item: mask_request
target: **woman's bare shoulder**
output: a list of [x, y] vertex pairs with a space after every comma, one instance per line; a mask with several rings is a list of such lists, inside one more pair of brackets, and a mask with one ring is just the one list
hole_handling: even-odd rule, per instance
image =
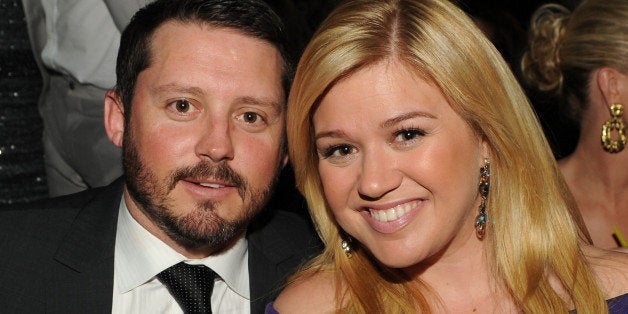
[[590, 248], [584, 250], [587, 259], [599, 281], [600, 288], [607, 294], [607, 299], [628, 293], [628, 253], [625, 249], [607, 250], [590, 247]]
[[274, 303], [274, 307], [280, 314], [299, 313], [326, 313], [333, 312], [337, 309], [335, 299], [336, 285], [333, 271], [318, 271], [318, 272], [299, 278], [288, 285], [280, 294]]

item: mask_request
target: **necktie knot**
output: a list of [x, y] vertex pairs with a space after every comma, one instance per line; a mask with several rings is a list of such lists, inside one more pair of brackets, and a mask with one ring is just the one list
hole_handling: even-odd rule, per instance
[[211, 296], [216, 275], [211, 269], [203, 265], [192, 265], [180, 262], [159, 273], [157, 277], [168, 289], [185, 313], [211, 313]]

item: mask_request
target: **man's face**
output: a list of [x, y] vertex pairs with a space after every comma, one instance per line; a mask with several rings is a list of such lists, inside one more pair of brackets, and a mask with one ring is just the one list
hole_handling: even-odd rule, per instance
[[156, 30], [151, 44], [152, 58], [149, 67], [138, 76], [133, 102], [130, 122], [124, 129], [124, 160], [128, 192], [131, 196], [129, 209], [134, 218], [159, 237], [162, 233], [185, 249], [213, 252], [222, 248], [243, 232], [252, 217], [261, 210], [269, 197], [284, 160], [281, 146], [284, 122], [281, 55], [271, 44], [231, 29], [215, 27], [194, 23], [167, 22]]

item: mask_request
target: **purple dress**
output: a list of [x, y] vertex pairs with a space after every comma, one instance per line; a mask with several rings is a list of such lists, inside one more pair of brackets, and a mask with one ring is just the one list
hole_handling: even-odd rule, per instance
[[265, 314], [279, 314], [273, 306], [273, 304], [272, 302], [267, 304], [265, 310]]
[[609, 309], [609, 314], [623, 314], [628, 313], [628, 293], [621, 295], [611, 299], [607, 300], [608, 305]]
[[[607, 301], [609, 309], [609, 314], [628, 314], [628, 293], [624, 294], [608, 300]], [[280, 314], [273, 308], [273, 302], [266, 305], [265, 314]], [[571, 311], [571, 313], [576, 313], [576, 311]]]

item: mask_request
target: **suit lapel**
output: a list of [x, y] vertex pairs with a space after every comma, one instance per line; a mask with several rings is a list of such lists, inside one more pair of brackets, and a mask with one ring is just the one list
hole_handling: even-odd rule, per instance
[[286, 258], [287, 247], [280, 235], [273, 228], [269, 228], [261, 233], [255, 233], [250, 236], [248, 240], [249, 244], [249, 274], [251, 305], [251, 313], [263, 313], [265, 305], [276, 297], [280, 290], [277, 286], [280, 282], [281, 276], [278, 272], [278, 264]]
[[53, 291], [53, 308], [65, 309], [69, 308], [76, 309], [76, 312], [110, 312], [112, 300], [114, 253], [118, 211], [122, 193], [123, 181], [118, 179], [115, 183], [105, 188], [83, 207], [76, 217], [69, 232], [64, 239], [55, 255], [55, 260], [65, 266], [59, 273], [55, 283], [58, 288]]
[[252, 313], [264, 313], [266, 304], [273, 301], [282, 290], [285, 281], [303, 262], [312, 257], [320, 251], [321, 245], [311, 226], [305, 221], [294, 214], [281, 211], [270, 211], [265, 212], [273, 217], [261, 217], [252, 224], [247, 235], [249, 251], [249, 276]]
[[276, 287], [280, 277], [278, 273], [277, 266], [278, 260], [276, 260], [277, 254], [273, 253], [269, 255], [265, 254], [273, 252], [271, 249], [265, 250], [260, 246], [264, 244], [265, 240], [269, 240], [273, 243], [272, 238], [264, 238], [255, 236], [249, 238], [249, 280], [251, 295], [251, 313], [263, 313], [267, 303], [273, 301], [279, 291], [273, 291]]

